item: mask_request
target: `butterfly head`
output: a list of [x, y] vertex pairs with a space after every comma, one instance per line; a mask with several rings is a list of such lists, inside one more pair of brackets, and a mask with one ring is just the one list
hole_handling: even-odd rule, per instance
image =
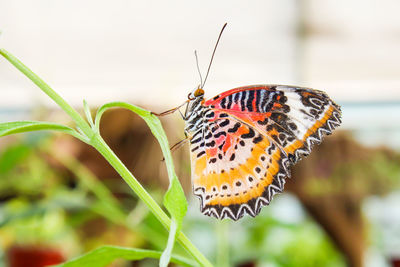
[[190, 93], [189, 92], [188, 99], [191, 101], [196, 99], [203, 98], [204, 94], [204, 90], [199, 86], [195, 89]]

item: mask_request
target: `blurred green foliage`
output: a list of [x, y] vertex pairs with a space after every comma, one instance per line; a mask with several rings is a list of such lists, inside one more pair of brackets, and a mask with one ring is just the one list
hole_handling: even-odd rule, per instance
[[[0, 265], [6, 266], [7, 250], [14, 245], [28, 245], [58, 247], [66, 258], [71, 258], [106, 244], [157, 250], [163, 250], [168, 238], [168, 234], [160, 223], [148, 210], [129, 190], [125, 191], [133, 201], [127, 202], [117, 196], [115, 189], [120, 190], [119, 186], [109, 187], [104, 184], [76, 159], [57, 150], [57, 139], [42, 132], [10, 139], [7, 146], [1, 146], [0, 153]], [[257, 266], [346, 266], [345, 259], [338, 251], [324, 231], [312, 220], [307, 215], [290, 221], [277, 216], [276, 209], [285, 209], [294, 203], [281, 204], [287, 196], [278, 196], [274, 201], [274, 205], [263, 211], [261, 215], [254, 218], [247, 217], [239, 222], [224, 221], [220, 225], [214, 219], [199, 215], [197, 201], [192, 202], [191, 209], [184, 223], [184, 229], [205, 254], [220, 266], [243, 266], [248, 263]], [[365, 170], [374, 177], [384, 177], [387, 186], [382, 187], [372, 179], [371, 185], [352, 184], [358, 194], [364, 195], [372, 190], [375, 194], [384, 193], [399, 184], [400, 165], [395, 164], [397, 154], [393, 154], [393, 160], [387, 160], [387, 156], [376, 153], [373, 161], [366, 167], [365, 163], [349, 162], [339, 165], [333, 175], [345, 175], [360, 176], [358, 180], [365, 180]], [[328, 190], [336, 187], [332, 183], [335, 178], [317, 179], [320, 183], [315, 185], [309, 184], [310, 195], [316, 187]], [[153, 188], [152, 194], [158, 202], [162, 201], [162, 189]], [[174, 250], [174, 255], [185, 255], [185, 251], [178, 245]], [[145, 260], [144, 264], [156, 264], [155, 260]], [[122, 261], [118, 261], [115, 266], [125, 266]]]
[[[141, 202], [137, 201], [135, 205], [122, 201], [83, 165], [74, 158], [62, 155], [55, 150], [56, 138], [37, 133], [12, 139], [9, 145], [1, 147], [0, 158], [0, 253], [1, 264], [5, 265], [7, 249], [16, 244], [23, 245], [42, 245], [58, 247], [68, 259], [105, 244], [131, 246], [157, 250], [163, 250], [168, 237], [167, 233], [163, 227]], [[226, 266], [254, 263], [258, 266], [345, 266], [345, 261], [325, 233], [308, 216], [292, 222], [280, 219], [271, 207], [255, 218], [246, 218], [239, 222], [226, 221], [223, 228], [215, 227], [216, 221], [192, 211], [185, 220], [184, 229], [207, 255], [215, 260], [229, 261]], [[366, 167], [360, 167], [355, 163], [346, 169], [352, 168], [352, 175], [365, 172], [365, 168], [371, 169], [375, 173], [378, 169], [380, 177], [386, 177], [394, 184], [398, 184], [399, 166], [376, 154], [376, 160]], [[161, 203], [163, 189], [154, 189], [152, 193]], [[176, 247], [173, 254], [182, 255], [186, 254], [181, 247]], [[281, 199], [279, 195], [274, 202], [274, 207], [279, 207]], [[191, 208], [197, 210], [196, 200]], [[363, 186], [357, 188], [364, 193]], [[132, 193], [131, 198], [137, 199]], [[326, 182], [331, 179], [321, 179]], [[375, 188], [378, 194], [380, 188]]]

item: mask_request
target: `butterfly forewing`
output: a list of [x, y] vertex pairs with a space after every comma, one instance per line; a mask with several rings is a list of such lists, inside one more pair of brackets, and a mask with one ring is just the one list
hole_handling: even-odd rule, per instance
[[273, 139], [276, 144], [284, 150], [293, 163], [297, 162], [303, 153], [305, 155], [309, 154], [313, 145], [321, 142], [324, 134], [330, 134], [340, 123], [340, 107], [331, 100], [324, 92], [315, 90], [308, 88], [280, 85], [256, 85], [233, 89], [213, 98], [214, 99], [205, 102], [205, 106], [211, 106], [217, 109], [223, 110], [251, 125], [257, 129], [261, 134], [266, 135]]
[[222, 219], [226, 217], [236, 220], [242, 217], [246, 213], [252, 216], [258, 215], [262, 206], [269, 204], [274, 194], [283, 190], [285, 178], [290, 177], [289, 165], [297, 162], [304, 155], [308, 155], [314, 144], [320, 143], [324, 134], [330, 134], [334, 128], [340, 124], [340, 109], [325, 93], [306, 88], [278, 85], [258, 85], [238, 88], [225, 92], [202, 104], [201, 125], [192, 137], [191, 147], [192, 174], [194, 193], [201, 199], [201, 209], [204, 214]]

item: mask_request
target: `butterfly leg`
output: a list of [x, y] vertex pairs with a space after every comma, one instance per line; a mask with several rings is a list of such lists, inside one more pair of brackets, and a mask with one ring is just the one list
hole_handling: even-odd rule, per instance
[[186, 101], [182, 104], [172, 109], [159, 113], [151, 112], [151, 114], [152, 114], [159, 117], [162, 116], [168, 115], [173, 113], [178, 110], [187, 103], [188, 103], [188, 100]]
[[181, 147], [192, 138], [188, 137], [190, 136], [185, 136], [187, 137], [183, 139], [177, 143], [173, 145], [170, 149], [172, 151], [173, 151]]
[[[177, 143], [173, 145], [170, 149], [171, 153], [172, 152], [180, 148], [181, 147], [192, 138], [185, 133], [186, 137]], [[163, 157], [162, 161], [163, 161], [166, 159]]]

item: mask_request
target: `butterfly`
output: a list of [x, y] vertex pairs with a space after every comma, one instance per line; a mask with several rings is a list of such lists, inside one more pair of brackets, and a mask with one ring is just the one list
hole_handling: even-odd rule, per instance
[[285, 179], [290, 177], [290, 166], [296, 163], [304, 156], [308, 155], [315, 144], [320, 144], [324, 136], [330, 134], [341, 122], [341, 111], [339, 106], [329, 98], [326, 93], [309, 88], [283, 85], [253, 85], [233, 89], [220, 94], [209, 100], [204, 100], [204, 90], [199, 87], [190, 94], [184, 118], [186, 124], [185, 131], [189, 137], [191, 158], [193, 192], [200, 200], [200, 209], [203, 214], [221, 219], [230, 218], [235, 221], [247, 214], [253, 217], [260, 213], [262, 207], [269, 204], [276, 193], [280, 193], [284, 190]]
[[196, 53], [196, 60], [201, 82], [199, 86], [188, 95], [188, 100], [178, 107], [156, 115], [163, 116], [174, 112], [186, 104], [186, 111], [182, 116], [185, 121], [185, 133], [187, 138], [176, 144], [173, 149], [189, 140], [190, 144], [192, 180], [194, 194], [200, 199], [200, 209], [203, 214], [221, 219], [230, 218], [235, 221], [247, 214], [254, 217], [260, 213], [262, 207], [268, 205], [275, 194], [283, 191], [286, 178], [290, 178], [290, 167], [309, 154], [315, 144], [320, 144], [324, 136], [330, 134], [341, 122], [341, 109], [326, 93], [309, 88], [284, 85], [253, 85], [236, 88], [222, 93], [209, 100], [204, 99], [204, 88], [220, 37], [227, 24], [225, 23], [216, 42], [204, 82], [202, 80]]

